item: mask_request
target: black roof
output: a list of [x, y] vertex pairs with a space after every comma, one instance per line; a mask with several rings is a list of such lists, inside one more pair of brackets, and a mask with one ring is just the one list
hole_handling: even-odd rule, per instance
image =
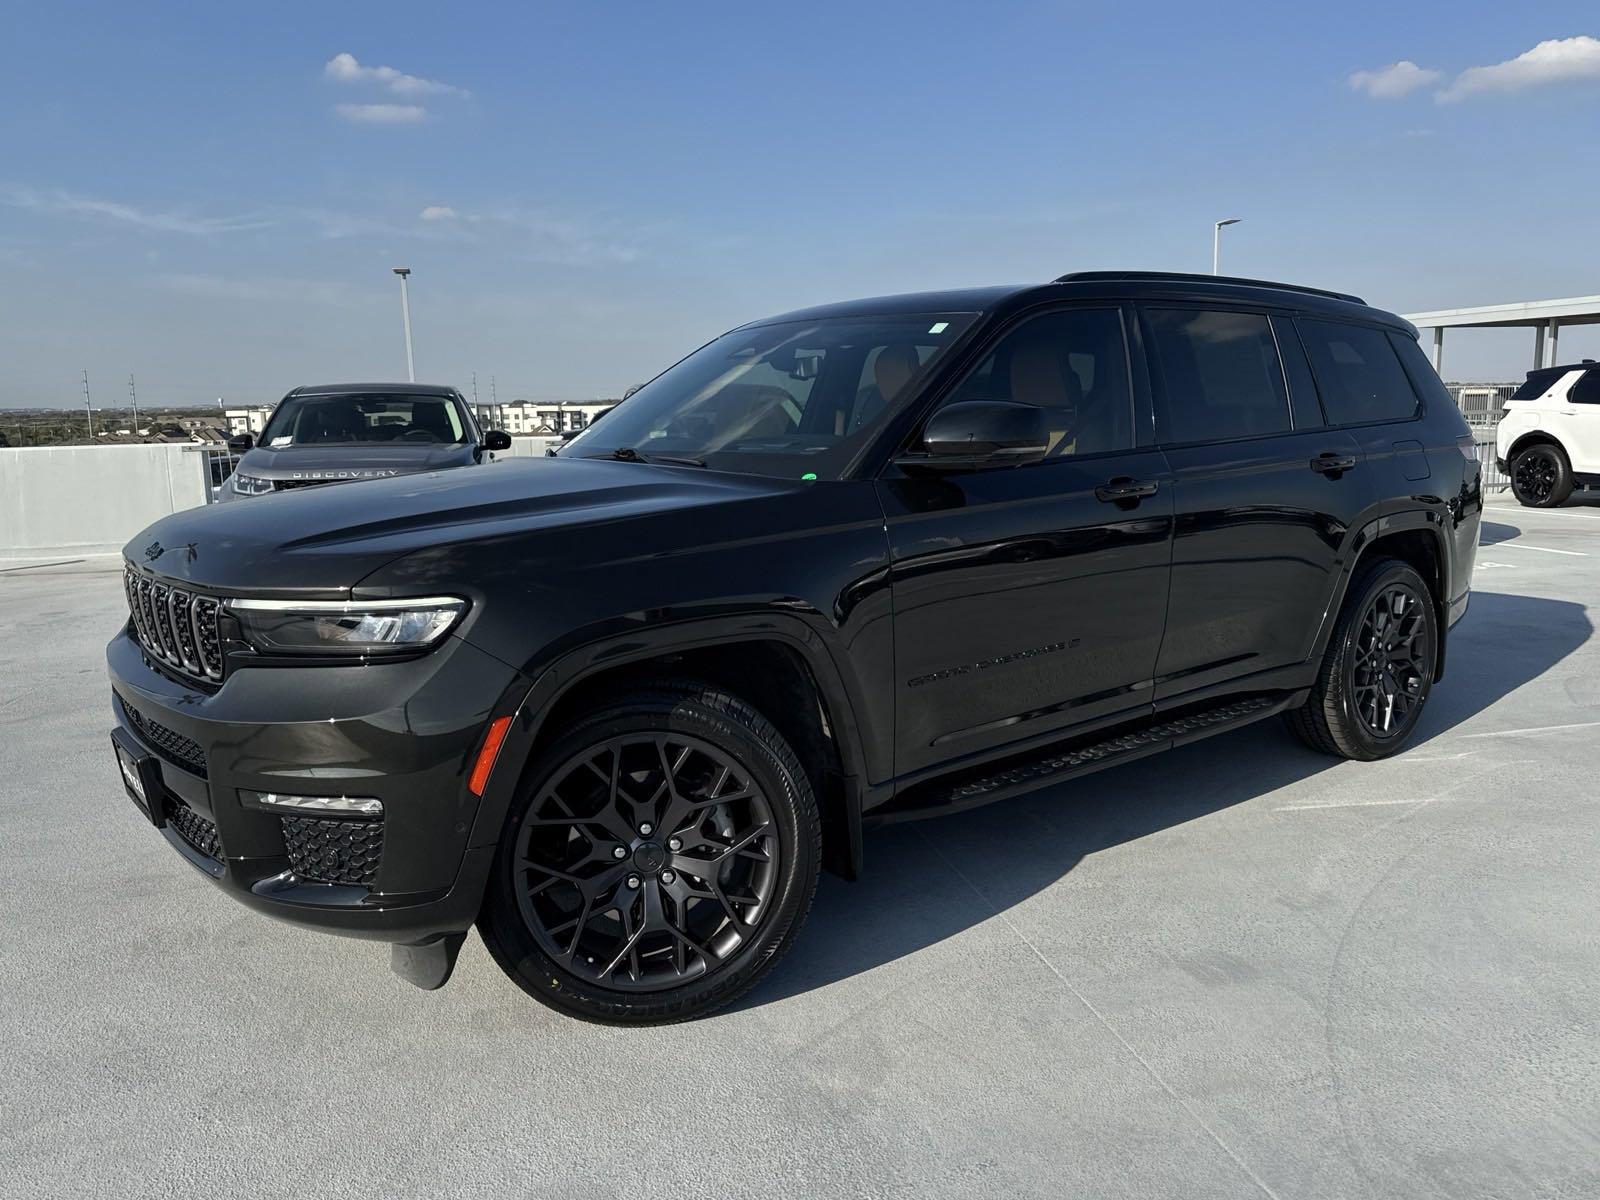
[[356, 382], [298, 386], [290, 390], [285, 397], [301, 395], [341, 394], [382, 392], [394, 394], [437, 395], [446, 394], [459, 394], [454, 386], [412, 383], [376, 382]]
[[1361, 298], [1351, 294], [1271, 281], [1169, 272], [1136, 271], [1091, 271], [1065, 274], [1047, 283], [944, 290], [873, 297], [815, 306], [749, 322], [744, 328], [783, 322], [843, 317], [913, 315], [944, 313], [988, 313], [1021, 308], [1053, 299], [1097, 298], [1209, 300], [1292, 308], [1304, 311], [1379, 320], [1414, 334], [1414, 329], [1399, 316], [1367, 306]]
[[1528, 379], [1540, 374], [1554, 374], [1577, 370], [1586, 370], [1600, 365], [1595, 359], [1585, 359], [1580, 362], [1546, 367], [1535, 368], [1527, 373]]

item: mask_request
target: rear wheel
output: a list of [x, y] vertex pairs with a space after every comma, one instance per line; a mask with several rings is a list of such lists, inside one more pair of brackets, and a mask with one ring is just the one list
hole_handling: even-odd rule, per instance
[[1374, 760], [1397, 753], [1409, 741], [1431, 690], [1438, 639], [1436, 605], [1427, 584], [1412, 566], [1394, 558], [1373, 562], [1353, 582], [1325, 655], [1319, 675], [1306, 704], [1288, 714], [1289, 727], [1309, 746], [1326, 753], [1359, 760]]
[[1560, 446], [1541, 444], [1527, 448], [1516, 455], [1511, 464], [1510, 471], [1513, 494], [1522, 505], [1530, 507], [1556, 507], [1566, 502], [1575, 487], [1569, 460]]
[[774, 727], [748, 704], [708, 684], [676, 683], [645, 688], [606, 703], [559, 736], [539, 758], [508, 820], [480, 926], [487, 946], [506, 973], [534, 998], [571, 1015], [609, 1023], [657, 1023], [701, 1016], [741, 995], [763, 975], [792, 940], [809, 908], [819, 874], [821, 829], [815, 795], [793, 751]]

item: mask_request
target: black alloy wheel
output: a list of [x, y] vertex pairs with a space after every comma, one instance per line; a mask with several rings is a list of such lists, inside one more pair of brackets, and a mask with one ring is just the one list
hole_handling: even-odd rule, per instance
[[769, 802], [749, 772], [710, 742], [680, 734], [644, 732], [604, 739], [579, 752], [548, 779], [523, 821], [516, 851], [521, 914], [546, 954], [595, 984], [626, 991], [650, 991], [676, 987], [716, 970], [755, 935], [770, 910], [782, 856]]
[[1404, 582], [1396, 582], [1382, 589], [1365, 608], [1351, 656], [1353, 706], [1359, 719], [1373, 738], [1386, 739], [1400, 735], [1409, 725], [1432, 673], [1433, 653], [1425, 611], [1429, 603]]
[[572, 1015], [613, 1023], [649, 1023], [697, 1017], [734, 999], [767, 971], [798, 929], [814, 893], [820, 863], [821, 827], [812, 786], [786, 740], [750, 705], [706, 683], [662, 683], [614, 698], [558, 736], [533, 766], [508, 821], [479, 929], [502, 969], [535, 998]]
[[1439, 605], [1421, 574], [1406, 561], [1384, 558], [1358, 565], [1305, 705], [1285, 714], [1291, 730], [1309, 746], [1324, 753], [1357, 760], [1374, 760], [1397, 753], [1411, 738], [1431, 690], [1439, 646]]
[[1519, 452], [1511, 464], [1511, 482], [1514, 495], [1524, 507], [1555, 507], [1564, 503], [1571, 495], [1573, 484], [1570, 468], [1564, 453], [1555, 445], [1537, 445]]

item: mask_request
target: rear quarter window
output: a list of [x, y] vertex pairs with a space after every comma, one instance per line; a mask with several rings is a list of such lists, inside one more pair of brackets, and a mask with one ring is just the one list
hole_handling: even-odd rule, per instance
[[1600, 404], [1600, 369], [1591, 369], [1572, 385], [1568, 397], [1568, 402], [1584, 404]]
[[1302, 318], [1297, 322], [1330, 425], [1358, 425], [1410, 419], [1419, 415], [1419, 397], [1387, 333], [1378, 328]]
[[1525, 382], [1508, 398], [1507, 402], [1520, 401], [1531, 401], [1541, 396], [1555, 383], [1564, 372], [1560, 370], [1547, 370], [1530, 371]]

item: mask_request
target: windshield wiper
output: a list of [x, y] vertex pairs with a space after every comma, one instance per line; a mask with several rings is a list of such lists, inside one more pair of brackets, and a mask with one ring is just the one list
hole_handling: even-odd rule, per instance
[[609, 457], [619, 461], [651, 463], [658, 463], [705, 468], [707, 464], [701, 459], [695, 457], [653, 453], [648, 456], [631, 447], [619, 447], [604, 455], [598, 455], [589, 457]]

